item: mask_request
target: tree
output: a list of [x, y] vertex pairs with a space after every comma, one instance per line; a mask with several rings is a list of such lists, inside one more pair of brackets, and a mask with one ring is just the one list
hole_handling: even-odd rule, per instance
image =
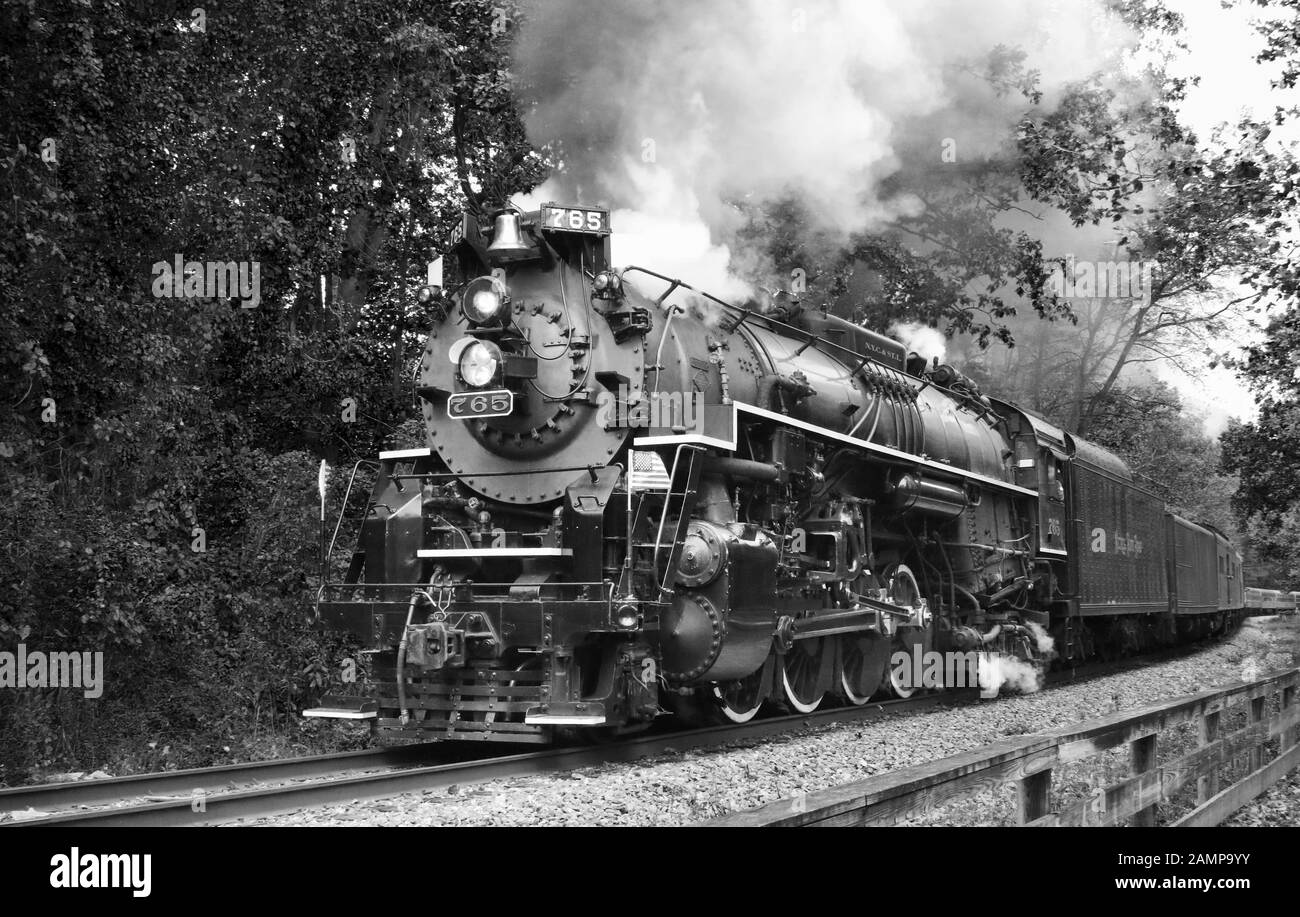
[[[1300, 587], [1300, 437], [1300, 382], [1296, 370], [1296, 354], [1300, 352], [1300, 274], [1295, 237], [1300, 196], [1300, 165], [1291, 146], [1274, 139], [1270, 124], [1245, 118], [1237, 127], [1235, 148], [1218, 163], [1210, 180], [1219, 182], [1235, 203], [1239, 219], [1249, 221], [1269, 240], [1246, 277], [1258, 301], [1271, 306], [1262, 330], [1263, 336], [1235, 365], [1259, 397], [1259, 415], [1254, 421], [1231, 426], [1224, 436], [1224, 467], [1239, 474], [1241, 483], [1233, 501], [1244, 526], [1252, 533], [1264, 571], [1277, 578], [1267, 584], [1281, 588]], [[1285, 0], [1268, 6], [1260, 28], [1265, 45], [1257, 59], [1282, 65], [1276, 88], [1293, 88], [1300, 73], [1300, 2]], [[1300, 109], [1277, 107], [1271, 120], [1273, 126], [1295, 122]]]
[[[196, 762], [237, 723], [281, 728], [310, 683], [302, 673], [331, 649], [307, 624], [307, 571], [315, 569], [314, 481], [318, 458], [373, 457], [410, 413], [409, 371], [424, 317], [407, 293], [448, 238], [467, 181], [490, 197], [528, 187], [543, 166], [525, 143], [507, 91], [508, 30], [492, 28], [506, 5], [479, 0], [427, 3], [331, 0], [302, 9], [267, 0], [237, 0], [193, 14], [193, 4], [6, 5], [0, 15], [0, 82], [7, 102], [0, 176], [6, 202], [0, 249], [0, 373], [11, 409], [0, 416], [0, 642], [104, 651], [115, 676], [93, 718], [55, 696], [0, 695], [0, 777], [62, 758], [88, 764], [163, 724], [196, 737]], [[260, 266], [260, 304], [244, 309], [239, 296], [159, 296], [154, 266], [175, 260]], [[348, 421], [340, 403], [346, 397], [357, 408]]]
[[1220, 473], [1220, 444], [1202, 432], [1201, 418], [1187, 412], [1178, 394], [1165, 383], [1113, 387], [1098, 406], [1091, 437], [1094, 442], [1116, 452], [1128, 465], [1139, 483], [1160, 495], [1175, 512], [1191, 520], [1211, 524], [1235, 540], [1238, 533], [1230, 501], [1237, 482], [1233, 477]]

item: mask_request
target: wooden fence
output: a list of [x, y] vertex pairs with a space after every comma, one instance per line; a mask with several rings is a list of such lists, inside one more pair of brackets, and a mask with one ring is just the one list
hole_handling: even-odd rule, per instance
[[[929, 813], [966, 797], [1013, 782], [1018, 784], [1017, 823], [1030, 826], [1156, 824], [1156, 806], [1170, 801], [1183, 788], [1196, 785], [1196, 808], [1171, 823], [1175, 826], [1216, 825], [1300, 764], [1300, 704], [1295, 703], [1300, 667], [1257, 680], [1178, 698], [1132, 712], [1119, 712], [1106, 717], [1037, 734], [1014, 737], [958, 755], [775, 802], [705, 823], [710, 826], [815, 826], [892, 824]], [[1053, 770], [1127, 744], [1129, 751], [1129, 775], [1053, 812], [1050, 804]], [[1184, 723], [1196, 723], [1199, 732], [1195, 749], [1171, 761], [1156, 763], [1160, 731]], [[1237, 761], [1248, 762], [1246, 777], [1220, 789], [1219, 769]], [[1220, 733], [1219, 722], [1244, 707], [1246, 726], [1228, 734]], [[1266, 763], [1267, 743], [1276, 738], [1278, 749]], [[1267, 718], [1270, 697], [1277, 699], [1278, 713]]]

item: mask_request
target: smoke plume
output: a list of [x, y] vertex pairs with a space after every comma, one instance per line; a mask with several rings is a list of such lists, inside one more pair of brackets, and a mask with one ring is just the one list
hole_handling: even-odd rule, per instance
[[988, 55], [998, 46], [1022, 46], [1029, 56], [1024, 66], [1040, 71], [1045, 106], [1062, 84], [1107, 66], [1106, 61], [1130, 43], [1131, 35], [1094, 0], [933, 0], [924, 4], [909, 0], [718, 0], [690, 4], [678, 0], [526, 1], [512, 57], [517, 91], [526, 104], [529, 140], [549, 150], [559, 166], [553, 178], [529, 199], [606, 205], [612, 210], [616, 262], [642, 263], [724, 295], [742, 295], [750, 288], [737, 277], [785, 285], [758, 251], [743, 250], [736, 239], [746, 207], [787, 195], [797, 196], [832, 242], [860, 230], [879, 230], [925, 206], [913, 193], [891, 189], [888, 180], [904, 166], [974, 162], [1003, 150], [1026, 103], [1013, 92], [1000, 92], [985, 78]]

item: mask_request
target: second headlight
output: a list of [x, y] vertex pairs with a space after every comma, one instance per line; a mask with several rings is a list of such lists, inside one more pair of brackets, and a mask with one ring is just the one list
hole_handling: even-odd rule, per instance
[[494, 322], [502, 316], [507, 297], [503, 285], [494, 278], [487, 276], [474, 279], [467, 284], [462, 295], [462, 311], [467, 319], [476, 324], [486, 324]]

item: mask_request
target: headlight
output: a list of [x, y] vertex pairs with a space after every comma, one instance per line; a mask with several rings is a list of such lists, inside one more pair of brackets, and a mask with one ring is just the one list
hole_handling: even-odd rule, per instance
[[477, 322], [486, 322], [499, 313], [502, 304], [499, 294], [491, 290], [480, 290], [475, 292], [467, 310], [470, 318]]
[[499, 281], [492, 277], [479, 277], [467, 284], [462, 297], [462, 311], [468, 320], [477, 324], [484, 324], [494, 321], [502, 314], [506, 300], [505, 291]]
[[459, 359], [459, 371], [463, 380], [472, 387], [480, 387], [490, 384], [496, 377], [501, 366], [501, 351], [494, 343], [483, 341], [475, 341], [463, 349]]

